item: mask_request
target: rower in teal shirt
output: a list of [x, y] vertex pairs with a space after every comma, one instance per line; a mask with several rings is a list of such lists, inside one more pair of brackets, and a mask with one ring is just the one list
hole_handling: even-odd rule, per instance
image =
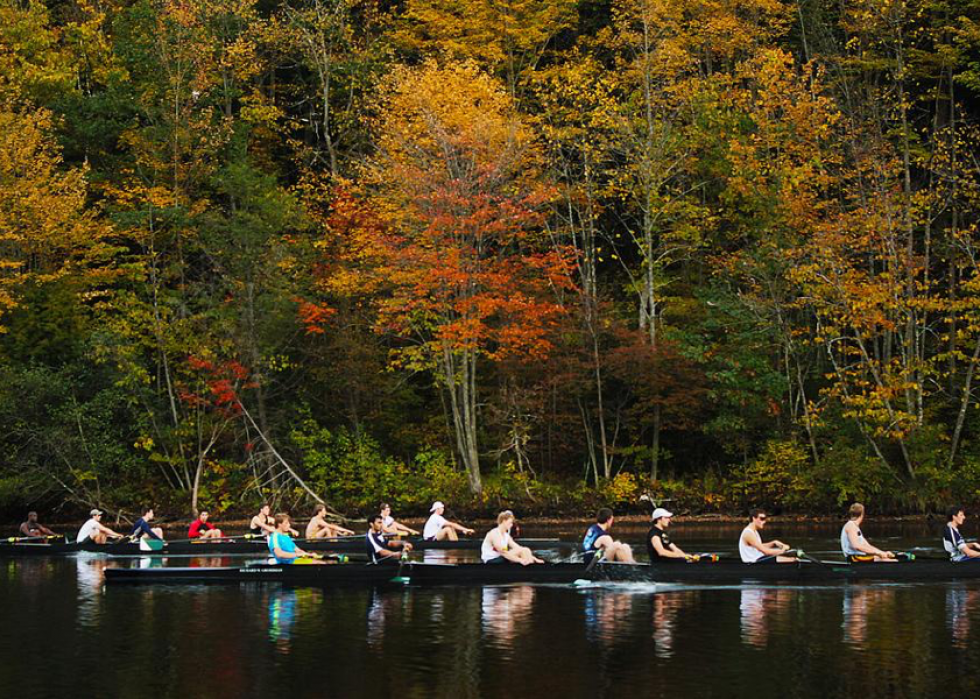
[[274, 517], [276, 530], [269, 536], [268, 545], [270, 551], [278, 564], [323, 564], [324, 561], [297, 547], [288, 533], [290, 529], [290, 516], [281, 512]]

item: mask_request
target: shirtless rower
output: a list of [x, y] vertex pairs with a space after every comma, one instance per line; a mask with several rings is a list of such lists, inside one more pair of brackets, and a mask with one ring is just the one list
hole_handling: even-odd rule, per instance
[[481, 549], [481, 558], [484, 563], [493, 564], [513, 563], [522, 565], [539, 564], [545, 562], [541, 559], [537, 558], [529, 548], [517, 544], [513, 539], [510, 532], [515, 522], [515, 515], [509, 510], [505, 510], [497, 516], [497, 526], [490, 530], [485, 537]]
[[750, 513], [750, 522], [745, 528], [740, 536], [738, 546], [741, 559], [743, 563], [757, 564], [780, 563], [791, 563], [798, 562], [799, 558], [783, 555], [791, 549], [788, 545], [778, 540], [774, 540], [763, 543], [760, 532], [764, 529], [767, 519], [766, 511], [759, 509], [752, 509]]
[[423, 537], [425, 541], [458, 541], [457, 532], [467, 535], [473, 534], [474, 530], [444, 518], [445, 504], [437, 500], [430, 509], [431, 515], [424, 526]]
[[331, 523], [326, 520], [327, 508], [322, 504], [318, 504], [315, 508], [312, 518], [308, 524], [306, 530], [306, 539], [331, 538], [342, 536], [352, 536], [356, 532]]
[[609, 534], [614, 522], [614, 516], [612, 510], [608, 508], [601, 508], [596, 515], [596, 523], [590, 526], [582, 542], [583, 559], [586, 563], [590, 563], [594, 557], [600, 550], [604, 552], [604, 560], [614, 562], [635, 563], [632, 551], [629, 545], [615, 539]]
[[51, 530], [38, 522], [38, 514], [34, 511], [28, 512], [27, 520], [20, 525], [19, 529], [21, 536], [32, 538], [40, 538], [46, 536], [56, 537], [57, 535]]
[[383, 533], [390, 535], [410, 535], [417, 536], [421, 533], [396, 521], [391, 514], [391, 506], [387, 503], [382, 503], [380, 507], [380, 515], [382, 519]]
[[848, 510], [849, 520], [842, 528], [840, 540], [842, 552], [846, 560], [851, 563], [878, 562], [898, 562], [894, 552], [879, 549], [871, 544], [864, 536], [860, 528], [864, 519], [865, 509], [862, 503], [853, 503]]
[[108, 538], [123, 538], [123, 535], [116, 532], [105, 526], [101, 522], [103, 512], [97, 509], [90, 510], [90, 518], [79, 530], [76, 540], [77, 543], [84, 543], [90, 541], [96, 544], [106, 544]]

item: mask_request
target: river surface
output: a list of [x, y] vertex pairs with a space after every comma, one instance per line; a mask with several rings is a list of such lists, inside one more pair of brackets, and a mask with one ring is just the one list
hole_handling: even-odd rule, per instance
[[[150, 587], [104, 586], [105, 566], [139, 565], [139, 561], [86, 555], [66, 559], [0, 560], [0, 697], [376, 697], [494, 697], [550, 699], [561, 697], [896, 697], [975, 696], [980, 686], [980, 583], [893, 585], [838, 584], [816, 587], [746, 585], [722, 587], [642, 584], [567, 586], [450, 587], [431, 589], [284, 589], [274, 585]], [[937, 552], [938, 526], [915, 524], [864, 529], [883, 548]], [[689, 550], [731, 552], [740, 528], [729, 525], [674, 525], [674, 540]], [[767, 533], [813, 552], [830, 554], [836, 547], [838, 528], [773, 524]], [[641, 529], [632, 526], [618, 533], [629, 541], [641, 538]], [[527, 536], [554, 536], [556, 530], [528, 527]], [[195, 564], [230, 564], [228, 559], [199, 560]], [[164, 564], [187, 565], [189, 559], [171, 559]]]

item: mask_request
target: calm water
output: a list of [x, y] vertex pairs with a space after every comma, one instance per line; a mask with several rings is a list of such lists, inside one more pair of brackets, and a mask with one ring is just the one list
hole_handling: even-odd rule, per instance
[[[977, 669], [980, 665], [980, 584], [697, 587], [672, 585], [520, 586], [488, 588], [357, 590], [282, 589], [272, 586], [104, 588], [102, 570], [135, 561], [80, 558], [0, 562], [0, 697], [142, 696], [149, 697], [580, 697], [613, 696], [784, 697], [788, 696], [907, 697], [973, 695], [978, 688]], [[738, 530], [730, 527], [677, 527], [674, 537], [694, 550], [729, 550]], [[836, 529], [772, 528], [771, 534], [814, 551], [833, 551]], [[877, 532], [876, 543], [902, 548], [934, 546], [935, 540], [921, 526]]]

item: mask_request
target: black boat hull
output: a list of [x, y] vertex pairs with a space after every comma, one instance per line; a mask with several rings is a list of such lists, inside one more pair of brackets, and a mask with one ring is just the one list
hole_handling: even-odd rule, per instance
[[[268, 549], [264, 539], [254, 540], [217, 540], [177, 541], [169, 542], [161, 551], [142, 551], [138, 543], [126, 542], [101, 545], [90, 542], [84, 544], [68, 543], [0, 543], [0, 557], [61, 556], [84, 552], [118, 556], [260, 556], [268, 554]], [[364, 536], [357, 536], [333, 539], [295, 540], [298, 546], [306, 551], [345, 553], [366, 553], [366, 545]], [[407, 539], [416, 550], [479, 550], [483, 540], [468, 539], [455, 542], [449, 541], [425, 541], [415, 537]], [[523, 539], [521, 543], [535, 550], [572, 548], [577, 544], [553, 539]]]
[[419, 585], [569, 584], [577, 581], [709, 584], [801, 584], [847, 582], [920, 582], [980, 578], [980, 562], [955, 564], [942, 560], [920, 560], [914, 562], [893, 564], [799, 563], [771, 565], [748, 565], [735, 561], [730, 562], [664, 565], [601, 563], [590, 569], [583, 563], [563, 563], [526, 566], [514, 565], [409, 563], [403, 564], [366, 565], [354, 563], [317, 566], [303, 565], [259, 565], [212, 568], [111, 568], [106, 570], [107, 582], [166, 584], [272, 582], [293, 585], [325, 586], [355, 584], [383, 584], [396, 581]]

